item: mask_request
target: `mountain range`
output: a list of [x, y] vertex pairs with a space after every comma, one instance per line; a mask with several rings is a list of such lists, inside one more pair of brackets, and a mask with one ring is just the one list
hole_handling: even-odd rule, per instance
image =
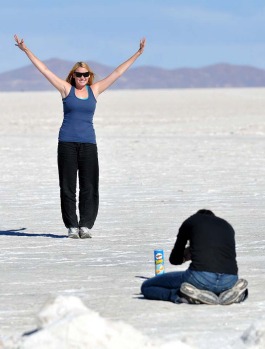
[[[238, 87], [265, 87], [265, 70], [249, 66], [233, 65], [225, 63], [221, 63], [200, 68], [188, 68], [166, 69], [150, 66], [132, 67], [110, 88], [115, 89], [155, 89], [188, 88], [215, 88]], [[6, 72], [0, 74], [0, 91], [41, 91], [54, 89], [53, 87], [32, 64], [21, 68]], [[44, 61], [44, 62], [54, 73], [64, 79], [75, 63], [70, 61], [54, 58]], [[87, 62], [96, 75], [96, 79], [101, 79], [109, 74], [115, 68], [94, 62]]]

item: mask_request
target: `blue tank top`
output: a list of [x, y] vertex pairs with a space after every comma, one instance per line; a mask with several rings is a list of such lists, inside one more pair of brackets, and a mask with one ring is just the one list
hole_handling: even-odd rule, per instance
[[96, 107], [97, 102], [95, 98], [91, 88], [87, 84], [88, 95], [88, 99], [83, 99], [76, 97], [75, 92], [75, 87], [73, 86], [71, 87], [70, 92], [68, 96], [62, 99], [63, 103], [64, 118], [59, 133], [59, 141], [66, 142], [91, 143], [96, 144], [96, 140], [95, 131], [93, 125], [93, 118]]

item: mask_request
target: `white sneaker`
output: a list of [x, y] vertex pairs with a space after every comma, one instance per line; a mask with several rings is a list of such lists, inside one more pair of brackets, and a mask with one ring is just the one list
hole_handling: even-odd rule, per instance
[[68, 228], [68, 238], [80, 239], [79, 238], [79, 228], [70, 227], [72, 228]]
[[90, 231], [87, 227], [80, 227], [79, 231], [79, 235], [81, 239], [90, 238], [92, 238]]
[[[246, 293], [248, 284], [247, 280], [243, 279], [238, 279], [238, 280], [234, 286], [230, 289], [227, 290], [223, 292], [219, 295], [219, 300], [221, 305], [229, 305], [233, 303], [239, 303], [248, 295], [244, 293]], [[243, 292], [244, 294], [242, 297]]]
[[219, 304], [219, 300], [217, 295], [211, 291], [198, 289], [194, 286], [191, 284], [184, 282], [181, 286], [180, 291], [183, 296], [187, 299], [189, 303], [194, 304], [202, 304], [215, 305]]

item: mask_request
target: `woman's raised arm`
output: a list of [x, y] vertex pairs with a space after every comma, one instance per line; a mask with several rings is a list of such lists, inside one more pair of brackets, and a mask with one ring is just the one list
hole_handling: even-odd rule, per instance
[[14, 35], [15, 40], [16, 42], [16, 46], [20, 48], [23, 52], [25, 52], [28, 57], [33, 64], [44, 76], [61, 94], [63, 98], [64, 97], [67, 96], [71, 87], [69, 83], [60, 78], [51, 71], [50, 71], [46, 65], [29, 50], [25, 44], [23, 39], [20, 40], [17, 35]]
[[96, 97], [104, 91], [114, 83], [117, 79], [123, 75], [126, 70], [130, 67], [143, 52], [145, 47], [145, 45], [146, 41], [144, 37], [140, 42], [140, 47], [136, 53], [131, 57], [123, 63], [116, 68], [110, 75], [92, 85], [91, 87], [95, 96]]

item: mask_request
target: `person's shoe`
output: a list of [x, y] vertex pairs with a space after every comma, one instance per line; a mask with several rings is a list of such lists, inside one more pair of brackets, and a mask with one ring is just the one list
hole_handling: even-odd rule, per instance
[[248, 293], [247, 288], [248, 284], [247, 280], [243, 279], [239, 279], [233, 287], [223, 292], [219, 295], [219, 303], [222, 305], [229, 305], [233, 303], [238, 303], [242, 302], [245, 298], [247, 298]]
[[242, 293], [235, 302], [236, 303], [240, 303], [244, 301], [248, 298], [248, 289], [246, 289], [245, 292]]
[[78, 228], [70, 227], [72, 228], [68, 228], [68, 238], [79, 239], [79, 228]]
[[197, 288], [191, 284], [184, 282], [181, 286], [180, 291], [182, 295], [183, 296], [187, 299], [190, 304], [202, 304], [215, 305], [219, 304], [219, 299], [217, 295], [211, 291], [203, 290]]
[[90, 238], [92, 238], [90, 231], [87, 227], [80, 227], [79, 231], [79, 235], [81, 239]]

